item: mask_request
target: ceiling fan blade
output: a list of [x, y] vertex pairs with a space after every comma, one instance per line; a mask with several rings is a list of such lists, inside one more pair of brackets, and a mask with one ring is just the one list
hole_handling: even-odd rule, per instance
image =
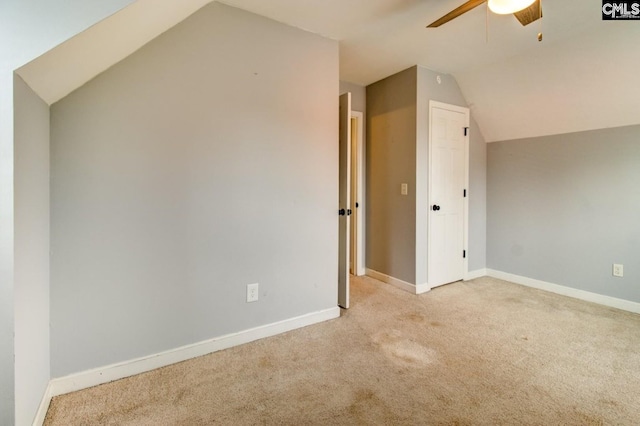
[[486, 0], [470, 0], [465, 3], [442, 17], [427, 26], [427, 28], [435, 28], [448, 22], [469, 11], [486, 2]]
[[536, 0], [532, 5], [518, 12], [514, 13], [514, 15], [519, 21], [523, 26], [525, 26], [541, 18], [542, 17], [542, 13], [540, 0]]

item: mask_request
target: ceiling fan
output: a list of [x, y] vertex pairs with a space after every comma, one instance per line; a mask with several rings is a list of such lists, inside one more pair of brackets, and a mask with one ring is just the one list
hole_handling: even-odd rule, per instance
[[513, 14], [524, 27], [542, 17], [541, 0], [470, 0], [457, 8], [430, 24], [427, 28], [433, 28], [438, 27], [454, 19], [467, 12], [488, 1], [488, 6], [491, 11], [498, 14]]

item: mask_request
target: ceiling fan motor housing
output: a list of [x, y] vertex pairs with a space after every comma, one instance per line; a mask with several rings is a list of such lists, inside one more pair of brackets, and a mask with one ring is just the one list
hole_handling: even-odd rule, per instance
[[491, 11], [497, 14], [512, 14], [522, 10], [532, 5], [536, 0], [488, 0], [488, 6]]

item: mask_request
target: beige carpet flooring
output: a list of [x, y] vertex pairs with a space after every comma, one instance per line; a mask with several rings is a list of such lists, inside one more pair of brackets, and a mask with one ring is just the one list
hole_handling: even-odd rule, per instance
[[352, 308], [339, 319], [301, 329], [97, 387], [53, 398], [45, 425], [237, 425], [380, 424], [435, 425], [518, 424], [545, 425], [640, 425], [640, 316], [488, 278], [444, 286], [417, 297], [369, 278], [352, 279]]

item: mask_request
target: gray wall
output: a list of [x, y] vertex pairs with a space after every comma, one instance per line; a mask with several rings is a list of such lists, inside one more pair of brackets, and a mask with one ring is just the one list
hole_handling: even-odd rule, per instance
[[10, 425], [14, 423], [15, 391], [14, 368], [14, 330], [14, 249], [13, 245], [14, 233], [13, 209], [14, 199], [14, 191], [13, 164], [14, 160], [13, 143], [13, 74], [8, 70], [4, 69], [0, 71], [0, 424]]
[[468, 268], [469, 272], [480, 271], [486, 268], [487, 264], [487, 145], [477, 123], [474, 119], [472, 114], [470, 122], [469, 173], [469, 226], [468, 249]]
[[16, 424], [31, 424], [50, 378], [49, 321], [49, 250], [50, 246], [49, 211], [49, 106], [36, 95], [20, 77], [16, 76], [14, 87], [14, 105], [15, 171], [14, 175], [15, 193], [14, 207], [15, 219], [14, 247], [15, 253], [14, 273], [15, 291], [15, 388]]
[[[113, 13], [123, 6], [132, 2], [132, 0], [49, 0], [45, 2], [26, 2], [22, 0], [3, 0], [0, 4], [0, 39], [12, 41], [0, 43], [0, 424], [7, 425], [14, 423], [15, 402], [14, 359], [14, 311], [28, 309], [20, 306], [14, 306], [14, 174], [14, 113], [13, 100], [14, 70], [101, 19]], [[31, 391], [37, 394], [38, 388]]]
[[[638, 223], [640, 208], [640, 125], [488, 144], [488, 267], [493, 269], [640, 303], [640, 227]], [[612, 263], [624, 263], [624, 278], [612, 277]]]
[[[367, 87], [367, 195], [369, 202], [367, 206], [367, 267], [410, 283], [419, 285], [427, 284], [428, 214], [428, 182], [429, 104], [430, 100], [466, 107], [466, 103], [454, 77], [416, 66]], [[470, 150], [469, 225], [469, 271], [485, 269], [486, 261], [486, 145], [475, 121], [471, 117]], [[400, 196], [400, 186], [403, 182], [409, 184], [409, 196]], [[441, 84], [436, 81], [437, 75], [441, 75]]]
[[[366, 200], [366, 267], [415, 285], [416, 201], [415, 185], [416, 181], [415, 167], [416, 155], [416, 110], [417, 78], [415, 68], [411, 68], [368, 86], [366, 94], [367, 107], [366, 124]], [[401, 183], [408, 183], [408, 195], [400, 195]]]
[[[180, 346], [333, 307], [337, 304], [337, 217], [338, 43], [214, 2], [72, 94], [51, 107], [52, 214], [51, 367], [55, 377], [163, 351]], [[260, 301], [246, 304], [246, 284], [260, 282]]]
[[[428, 229], [428, 222], [429, 161], [428, 154], [429, 132], [429, 101], [436, 101], [463, 107], [469, 107], [454, 77], [450, 75], [440, 73], [418, 66], [417, 71], [418, 86], [417, 107], [417, 178], [416, 227], [417, 233], [416, 256], [416, 270], [417, 284], [427, 283]], [[469, 155], [469, 207], [468, 268], [470, 272], [486, 268], [486, 144], [476, 122], [471, 115], [470, 120]], [[441, 82], [437, 83], [437, 76], [441, 77]]]

